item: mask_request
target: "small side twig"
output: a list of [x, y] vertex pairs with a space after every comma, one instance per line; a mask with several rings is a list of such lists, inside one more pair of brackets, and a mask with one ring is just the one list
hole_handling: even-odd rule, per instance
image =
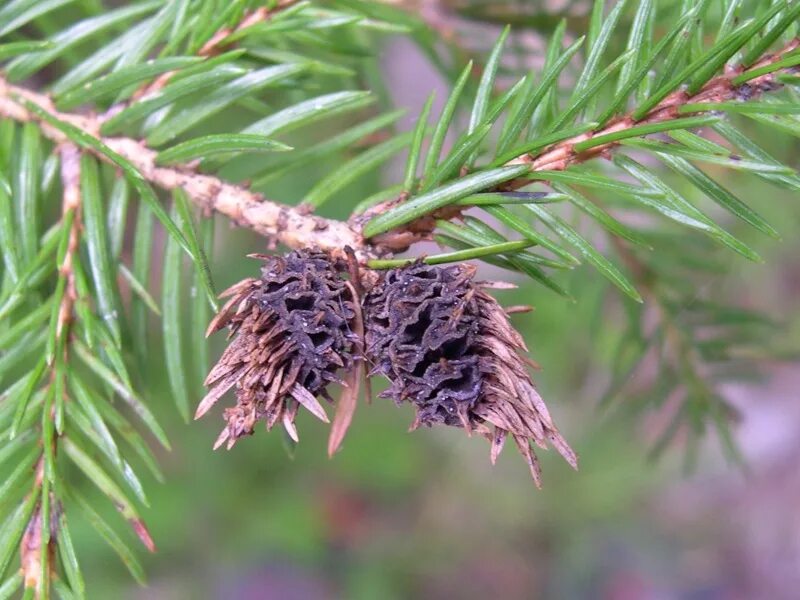
[[81, 215], [80, 188], [80, 151], [73, 143], [66, 143], [61, 146], [60, 152], [61, 158], [61, 174], [63, 190], [62, 203], [62, 219], [72, 211], [72, 220], [66, 254], [59, 268], [59, 276], [66, 279], [66, 286], [63, 298], [59, 309], [56, 333], [57, 339], [62, 339], [67, 333], [67, 329], [72, 318], [73, 310], [77, 295], [73, 265], [75, 257], [79, 249], [80, 231], [82, 226]]
[[[59, 434], [53, 426], [51, 440], [43, 434], [41, 454], [36, 464], [32, 496], [45, 495], [49, 497], [50, 515], [43, 514], [41, 498], [37, 500], [20, 545], [20, 562], [26, 588], [33, 589], [36, 596], [47, 587], [46, 579], [52, 575], [55, 553], [57, 512], [61, 509], [52, 491], [43, 487], [45, 482], [45, 456], [49, 451], [51, 458], [56, 456]], [[77, 297], [74, 268], [74, 262], [79, 250], [81, 223], [80, 178], [80, 151], [73, 143], [63, 143], [58, 150], [61, 160], [62, 202], [62, 220], [70, 220], [66, 251], [58, 269], [59, 277], [63, 280], [64, 290], [56, 313], [55, 336], [55, 349], [62, 352], [66, 363], [68, 346], [65, 341], [69, 333], [69, 326], [72, 320], [74, 305]], [[48, 385], [58, 390], [55, 379], [61, 376], [57, 368], [51, 365]], [[52, 402], [49, 412], [43, 418], [56, 422], [56, 402]], [[46, 564], [48, 568], [47, 574], [42, 567]], [[44, 519], [49, 516], [49, 522], [45, 524]]]
[[[524, 154], [506, 163], [505, 166], [530, 165], [531, 172], [562, 171], [573, 165], [581, 164], [598, 157], [608, 157], [611, 151], [621, 144], [618, 140], [599, 144], [583, 151], [579, 150], [581, 142], [624, 131], [639, 126], [670, 121], [683, 117], [696, 116], [708, 111], [681, 113], [680, 108], [692, 104], [713, 105], [733, 101], [744, 101], [755, 100], [763, 94], [784, 87], [778, 79], [779, 75], [797, 67], [778, 69], [755, 77], [740, 85], [735, 84], [736, 78], [749, 71], [758, 72], [763, 68], [777, 63], [800, 47], [800, 38], [795, 38], [779, 51], [766, 54], [755, 63], [746, 69], [742, 67], [732, 68], [707, 82], [697, 94], [690, 96], [685, 90], [679, 90], [668, 96], [640, 119], [635, 119], [631, 113], [615, 118], [601, 128], [555, 143], [534, 154]], [[456, 205], [450, 205], [430, 215], [423, 217], [404, 226], [372, 238], [371, 242], [396, 252], [403, 252], [412, 245], [429, 237], [433, 230], [437, 219], [449, 220], [459, 216], [463, 209]], [[355, 217], [354, 224], [362, 225], [378, 214], [388, 211], [404, 201], [407, 197], [399, 197], [378, 205]], [[514, 191], [531, 184], [531, 179], [524, 176], [504, 183], [492, 191]]]
[[[197, 51], [197, 55], [203, 57], [213, 57], [228, 45], [224, 42], [229, 36], [269, 19], [275, 14], [298, 3], [300, 0], [278, 0], [269, 7], [265, 6], [257, 8], [244, 15], [237, 25], [233, 27], [224, 27], [215, 32], [207, 42]], [[174, 70], [162, 74], [153, 81], [142, 86], [132, 95], [132, 101], [146, 98], [154, 95], [164, 88], [174, 75]]]

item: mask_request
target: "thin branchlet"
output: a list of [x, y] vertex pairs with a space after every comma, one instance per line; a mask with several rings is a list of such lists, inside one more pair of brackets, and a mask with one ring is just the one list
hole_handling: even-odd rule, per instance
[[[226, 39], [231, 35], [268, 20], [281, 11], [296, 4], [301, 0], [278, 0], [267, 6], [261, 6], [246, 13], [234, 27], [222, 27], [211, 36], [196, 53], [197, 56], [206, 57], [215, 56], [228, 46]], [[139, 87], [131, 96], [131, 101], [146, 99], [153, 96], [163, 89], [176, 74], [173, 70], [160, 75], [154, 80]], [[115, 114], [131, 102], [115, 105], [106, 113], [106, 117]]]
[[[739, 85], [734, 84], [735, 79], [745, 73], [774, 64], [797, 50], [800, 45], [800, 38], [795, 38], [778, 51], [765, 54], [761, 59], [746, 69], [742, 66], [728, 68], [726, 72], [710, 80], [695, 95], [690, 95], [684, 90], [678, 90], [667, 97], [640, 119], [634, 119], [631, 113], [615, 118], [601, 128], [555, 143], [534, 154], [524, 154], [508, 162], [506, 166], [523, 164], [530, 165], [530, 169], [537, 172], [562, 171], [573, 165], [580, 164], [599, 157], [608, 157], [610, 152], [620, 144], [617, 140], [603, 143], [581, 152], [575, 149], [577, 145], [590, 139], [627, 130], [640, 125], [665, 122], [703, 113], [681, 113], [680, 107], [691, 104], [720, 104], [732, 101], [748, 101], [758, 99], [762, 94], [784, 87], [778, 79], [779, 75], [791, 69], [781, 69], [761, 75]], [[459, 216], [464, 209], [456, 205], [449, 205], [429, 215], [416, 220], [402, 227], [371, 238], [368, 243], [397, 252], [405, 251], [412, 245], [430, 237], [437, 219], [450, 220]], [[351, 219], [355, 227], [362, 227], [373, 217], [391, 210], [407, 199], [407, 194], [380, 204]], [[517, 190], [531, 184], [531, 179], [523, 176], [506, 182], [486, 192], [496, 191], [505, 192]]]
[[[67, 342], [77, 296], [74, 266], [79, 251], [81, 230], [80, 151], [73, 143], [65, 142], [59, 147], [62, 188], [62, 219], [65, 225], [69, 219], [69, 228], [64, 256], [58, 267], [59, 276], [63, 281], [64, 290], [57, 311], [55, 330], [55, 350], [61, 351], [65, 365], [69, 350]], [[20, 545], [20, 562], [26, 588], [41, 591], [46, 584], [42, 579], [43, 565], [47, 564], [50, 578], [53, 568], [53, 558], [57, 542], [58, 528], [57, 512], [60, 506], [52, 492], [48, 491], [51, 509], [50, 523], [43, 524], [42, 499], [37, 500]], [[36, 463], [32, 496], [40, 496], [43, 492], [42, 486], [45, 478], [45, 460], [44, 452]], [[48, 443], [52, 456], [56, 456], [59, 435], [53, 431], [51, 440], [42, 439], [43, 446]], [[55, 378], [62, 376], [55, 368], [51, 368], [47, 385], [55, 388]], [[55, 405], [44, 418], [55, 421]], [[45, 527], [50, 529], [49, 542], [45, 544], [43, 531]]]
[[61, 147], [61, 163], [63, 192], [62, 213], [62, 219], [71, 214], [72, 219], [67, 248], [64, 258], [59, 268], [59, 276], [66, 278], [66, 287], [59, 311], [56, 335], [58, 340], [65, 334], [72, 317], [74, 305], [77, 298], [77, 294], [74, 269], [74, 262], [79, 249], [81, 228], [80, 175], [80, 151], [73, 143], [64, 143]]

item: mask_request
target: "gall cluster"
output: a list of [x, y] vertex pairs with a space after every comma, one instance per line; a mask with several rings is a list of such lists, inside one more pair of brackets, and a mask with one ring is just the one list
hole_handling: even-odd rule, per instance
[[[327, 408], [337, 403], [328, 386], [333, 383], [344, 385], [347, 393], [358, 381], [355, 371], [365, 365], [368, 377], [384, 376], [390, 384], [379, 396], [399, 404], [410, 403], [416, 411], [411, 430], [421, 426], [455, 426], [487, 438], [493, 463], [509, 436], [527, 462], [536, 485], [540, 484], [540, 467], [532, 446], [553, 447], [575, 468], [578, 458], [558, 431], [530, 377], [523, 339], [510, 323], [506, 311], [474, 280], [474, 267], [463, 264], [435, 266], [418, 263], [377, 273], [366, 292], [344, 261], [335, 260], [320, 251], [294, 251], [286, 256], [265, 256], [260, 278], [246, 279], [223, 293], [230, 298], [209, 326], [208, 334], [227, 327], [230, 342], [205, 381], [210, 390], [197, 409], [197, 418], [205, 414], [230, 388], [235, 391], [236, 403], [223, 411], [225, 425], [215, 445], [231, 447], [241, 438], [253, 433], [259, 420], [269, 429], [279, 423], [295, 441], [298, 437], [294, 419], [301, 407], [328, 423]], [[337, 447], [352, 417], [352, 409], [337, 410], [333, 428]]]

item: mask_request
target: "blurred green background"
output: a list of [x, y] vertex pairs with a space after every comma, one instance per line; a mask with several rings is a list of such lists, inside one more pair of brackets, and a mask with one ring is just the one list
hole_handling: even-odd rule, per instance
[[[578, 301], [572, 305], [523, 279], [484, 267], [484, 275], [516, 280], [520, 289], [497, 293], [503, 304], [532, 303], [535, 312], [513, 317], [543, 369], [535, 378], [560, 427], [580, 455], [581, 471], [573, 472], [552, 453], [543, 453], [544, 489], [537, 492], [520, 457], [508, 450], [492, 469], [486, 442], [455, 429], [406, 432], [413, 412], [382, 400], [360, 406], [342, 450], [331, 461], [325, 457], [326, 427], [303, 413], [299, 418], [300, 443], [290, 458], [279, 432], [258, 432], [228, 452], [210, 450], [220, 426], [219, 411], [199, 422], [185, 425], [176, 416], [165, 381], [149, 402], [172, 436], [174, 451], [161, 455], [168, 483], [146, 485], [151, 506], [144, 514], [158, 545], [158, 553], [144, 558], [150, 582], [148, 589], [137, 588], [117, 559], [75, 514], [73, 529], [94, 598], [120, 598], [504, 598], [786, 598], [800, 578], [800, 528], [796, 508], [800, 499], [800, 476], [794, 458], [800, 445], [800, 366], [782, 360], [766, 363], [762, 381], [726, 389], [744, 416], [736, 432], [747, 465], [731, 466], [722, 458], [713, 435], [703, 446], [700, 463], [692, 474], [682, 470], [680, 443], [656, 462], [646, 459], [652, 437], [647, 420], [630, 413], [624, 396], [608, 410], [597, 405], [608, 384], [612, 348], [624, 330], [623, 301], [594, 271], [584, 267], [564, 280]], [[761, 252], [767, 264], [750, 264], [720, 248], [727, 272], [706, 277], [698, 287], [698, 296], [722, 297], [769, 314], [784, 325], [766, 344], [800, 349], [800, 273], [797, 199], [747, 178], [726, 180], [779, 230], [785, 241], [776, 243], [731, 222], [732, 231]], [[219, 221], [213, 267], [219, 289], [255, 273], [258, 263], [242, 256], [265, 248], [263, 240]], [[145, 376], [151, 381], [163, 375], [160, 346], [154, 344]], [[770, 149], [781, 156], [796, 156], [797, 142], [784, 140]], [[375, 181], [364, 181], [348, 191], [360, 199], [374, 189]], [[222, 351], [222, 334], [212, 340], [212, 359]]]
[[[413, 412], [381, 400], [360, 407], [341, 452], [330, 461], [325, 457], [326, 427], [304, 413], [299, 419], [301, 442], [290, 459], [278, 430], [268, 434], [261, 429], [228, 452], [210, 450], [222, 422], [217, 414], [187, 426], [177, 418], [164, 383], [150, 403], [170, 433], [175, 450], [161, 455], [168, 483], [146, 485], [151, 506], [144, 514], [160, 551], [144, 558], [150, 587], [139, 590], [116, 558], [75, 512], [73, 530], [94, 598], [485, 598], [750, 598], [746, 591], [773, 581], [777, 595], [799, 572], [769, 563], [764, 573], [754, 561], [767, 550], [789, 565], [798, 565], [796, 505], [800, 497], [800, 479], [793, 459], [800, 444], [800, 417], [797, 404], [800, 367], [779, 363], [767, 367], [765, 381], [733, 390], [746, 417], [739, 438], [749, 466], [746, 470], [725, 464], [710, 439], [697, 471], [689, 476], [680, 469], [680, 449], [673, 449], [657, 462], [646, 460], [647, 428], [626, 413], [624, 397], [614, 411], [599, 410], [613, 340], [622, 326], [613, 302], [600, 304], [607, 286], [588, 269], [579, 270], [568, 283], [578, 302], [572, 305], [520, 279], [520, 289], [498, 294], [505, 304], [532, 303], [536, 312], [513, 318], [543, 369], [536, 379], [561, 428], [580, 455], [581, 471], [573, 472], [551, 452], [543, 454], [544, 490], [535, 490], [522, 459], [508, 450], [492, 469], [486, 442], [455, 429], [406, 432]], [[796, 201], [776, 193], [758, 205], [772, 221], [781, 224], [784, 243], [757, 242], [768, 264], [751, 266], [734, 257], [730, 272], [709, 282], [711, 286], [783, 320], [795, 345], [798, 339], [797, 293], [800, 289]], [[218, 224], [218, 251], [212, 263], [219, 288], [253, 273], [257, 263], [241, 256], [262, 246], [262, 240]], [[163, 363], [156, 346], [147, 377], [160, 376]], [[777, 516], [763, 504], [772, 503], [786, 529], [769, 525]], [[763, 187], [754, 184], [750, 197], [764, 196]], [[220, 353], [221, 339], [214, 339], [212, 357]], [[750, 533], [768, 537], [755, 546]]]

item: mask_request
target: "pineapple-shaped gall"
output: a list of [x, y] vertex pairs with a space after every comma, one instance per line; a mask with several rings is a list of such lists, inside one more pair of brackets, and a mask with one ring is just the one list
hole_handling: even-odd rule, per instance
[[332, 401], [327, 389], [328, 383], [340, 381], [336, 372], [352, 368], [357, 340], [352, 327], [356, 312], [353, 288], [342, 276], [344, 265], [333, 260], [324, 252], [305, 250], [292, 252], [286, 256], [260, 257], [266, 260], [259, 279], [247, 279], [233, 286], [222, 295], [231, 297], [209, 326], [208, 334], [228, 326], [232, 340], [205, 381], [210, 390], [197, 409], [196, 419], [205, 414], [227, 390], [235, 387], [236, 405], [224, 410], [226, 424], [214, 447], [227, 443], [229, 449], [239, 438], [253, 433], [256, 423], [263, 419], [268, 430], [280, 421], [293, 439], [298, 438], [294, 420], [301, 405], [323, 421], [329, 421], [318, 397]]
[[372, 374], [383, 374], [392, 384], [382, 395], [398, 403], [411, 402], [417, 411], [413, 427], [440, 424], [463, 427], [468, 433], [477, 432], [490, 440], [493, 463], [509, 434], [528, 463], [535, 482], [540, 485], [540, 468], [529, 442], [543, 448], [551, 443], [571, 466], [577, 467], [577, 457], [556, 428], [543, 401], [534, 387], [521, 352], [526, 350], [523, 340], [510, 324], [506, 312], [473, 281], [474, 269], [470, 265], [432, 266], [418, 262], [409, 266], [387, 271], [365, 298], [366, 354], [372, 366]]

